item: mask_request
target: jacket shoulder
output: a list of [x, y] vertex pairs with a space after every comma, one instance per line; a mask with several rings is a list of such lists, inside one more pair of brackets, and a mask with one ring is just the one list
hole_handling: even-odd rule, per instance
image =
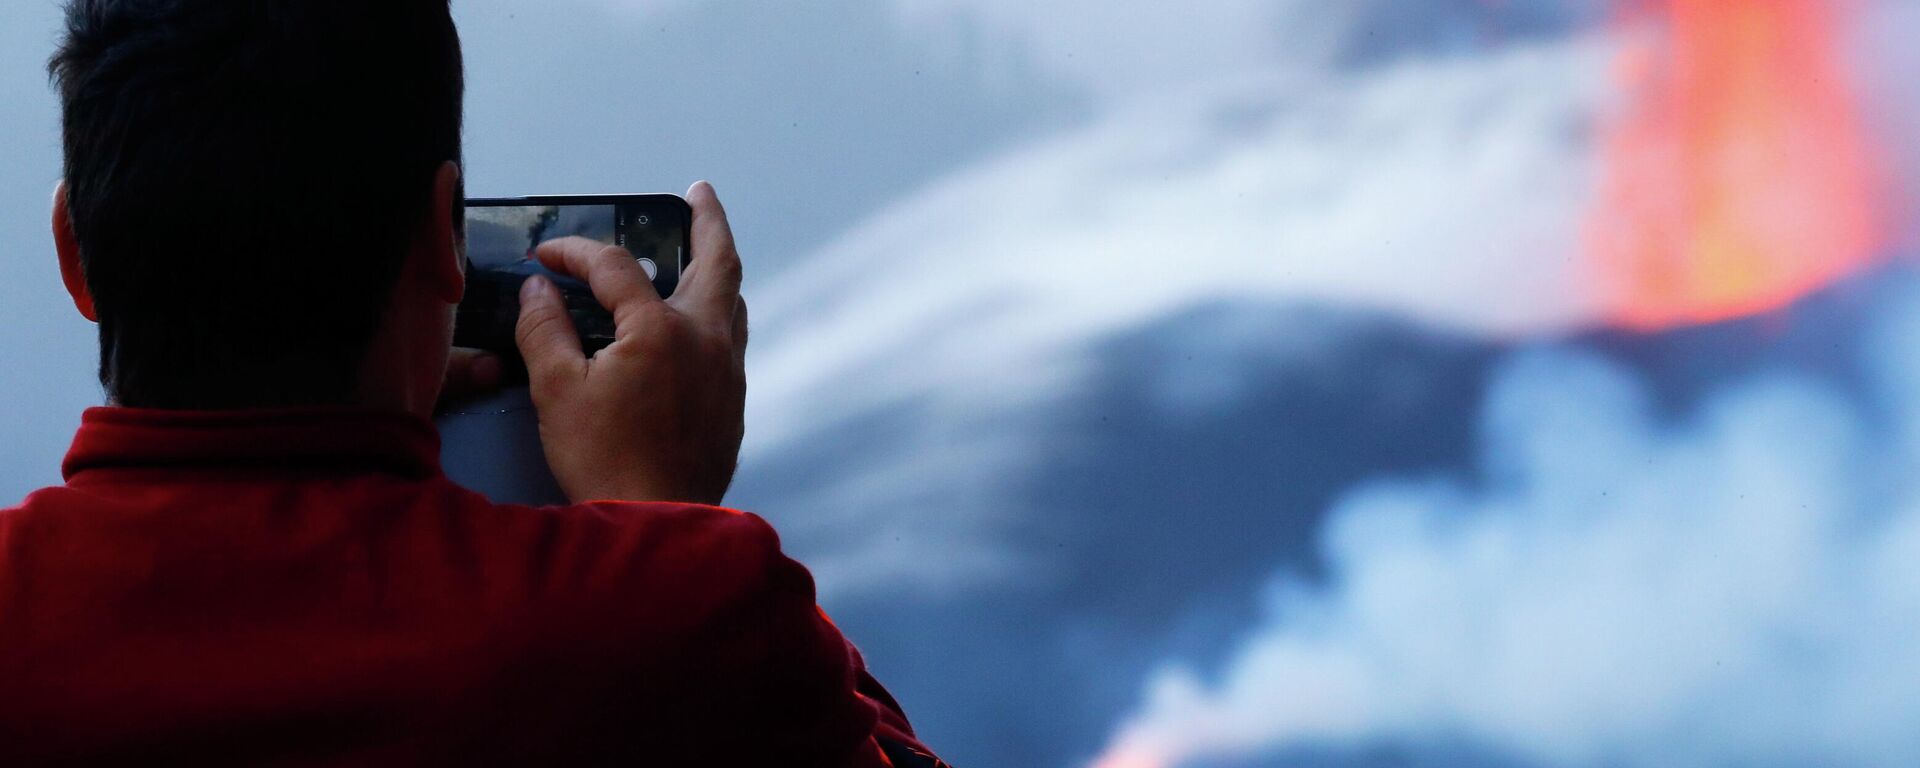
[[516, 532], [513, 536], [527, 551], [533, 579], [545, 597], [594, 611], [602, 620], [619, 624], [622, 617], [638, 624], [634, 629], [654, 634], [669, 628], [692, 630], [753, 605], [781, 599], [804, 600], [810, 610], [815, 600], [810, 576], [804, 576], [804, 589], [792, 589], [794, 572], [805, 570], [782, 554], [779, 537], [770, 524], [755, 515], [709, 506], [661, 503], [595, 502], [573, 506], [538, 508], [496, 505], [493, 512]]

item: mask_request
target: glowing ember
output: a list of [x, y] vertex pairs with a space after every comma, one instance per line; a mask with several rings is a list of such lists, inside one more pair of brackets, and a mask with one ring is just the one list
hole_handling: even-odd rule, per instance
[[1829, 0], [1624, 0], [1622, 18], [1643, 34], [1621, 62], [1627, 101], [1604, 146], [1606, 174], [1598, 206], [1589, 222], [1586, 242], [1599, 282], [1619, 322], [1640, 329], [1715, 320], [1772, 309], [1865, 266], [1881, 252], [1883, 234], [1870, 153], [1838, 52], [1839, 5]]

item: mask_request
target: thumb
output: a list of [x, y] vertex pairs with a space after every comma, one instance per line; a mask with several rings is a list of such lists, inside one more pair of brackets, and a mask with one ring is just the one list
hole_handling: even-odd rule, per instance
[[577, 332], [558, 288], [543, 276], [532, 276], [525, 281], [520, 291], [520, 314], [516, 328], [516, 342], [527, 366], [531, 385], [537, 402], [548, 395], [555, 394], [584, 378], [587, 365]]

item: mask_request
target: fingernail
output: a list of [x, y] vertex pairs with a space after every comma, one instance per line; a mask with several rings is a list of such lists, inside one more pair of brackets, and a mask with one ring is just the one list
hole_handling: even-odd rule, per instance
[[524, 280], [520, 293], [520, 299], [523, 304], [528, 303], [547, 294], [549, 287], [549, 283], [544, 277], [536, 275]]

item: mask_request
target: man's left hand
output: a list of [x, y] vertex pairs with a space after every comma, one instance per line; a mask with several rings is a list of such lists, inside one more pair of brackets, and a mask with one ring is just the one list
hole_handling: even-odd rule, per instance
[[496, 393], [502, 388], [503, 368], [501, 360], [493, 354], [476, 349], [454, 348], [449, 358], [446, 378], [440, 395], [438, 407], [443, 410], [451, 404]]

